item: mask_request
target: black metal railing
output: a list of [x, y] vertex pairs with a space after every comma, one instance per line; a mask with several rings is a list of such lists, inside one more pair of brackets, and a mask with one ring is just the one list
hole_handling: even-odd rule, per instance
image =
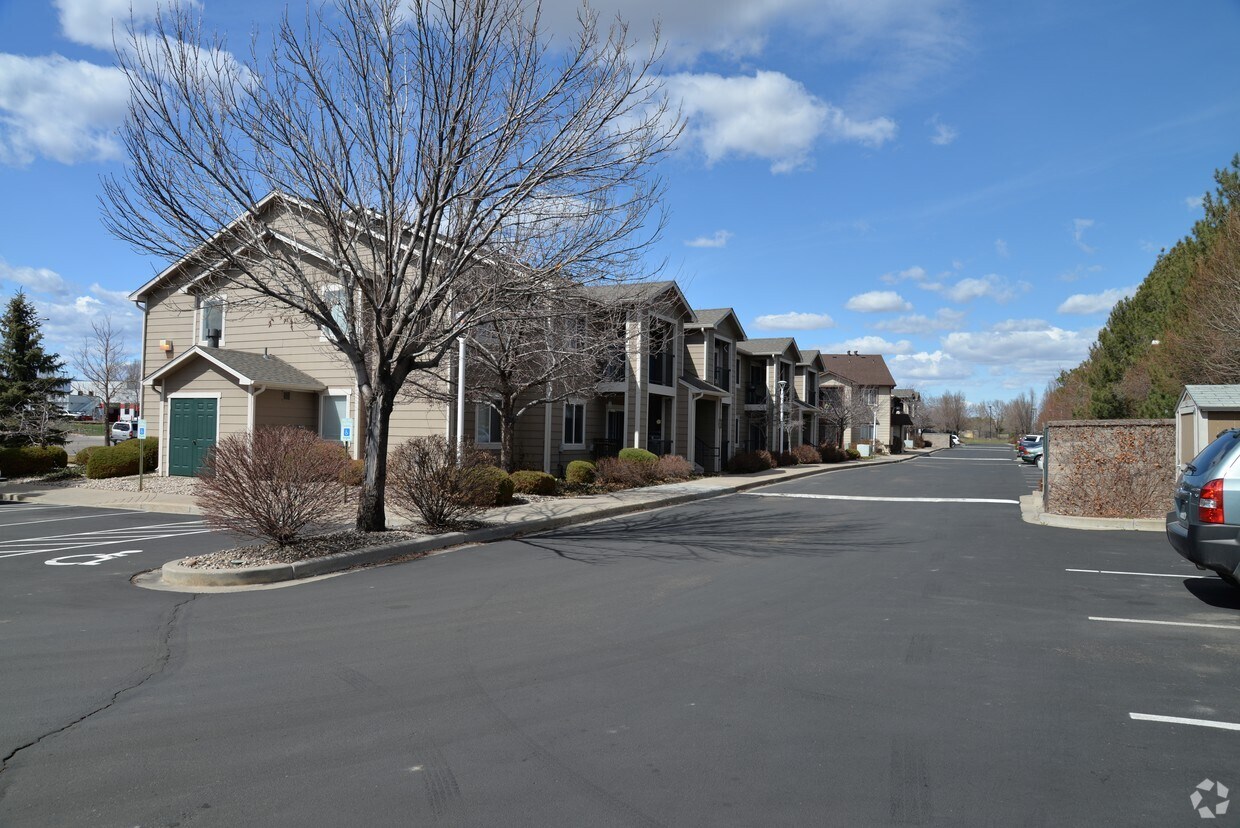
[[651, 354], [649, 361], [649, 381], [653, 384], [669, 386], [674, 385], [673, 362], [673, 354], [667, 351]]
[[716, 365], [713, 372], [713, 381], [716, 386], [725, 390], [730, 390], [730, 369], [720, 365]]
[[695, 444], [694, 459], [697, 464], [702, 467], [704, 474], [717, 474], [720, 470], [719, 462], [720, 456], [718, 447], [713, 446], [700, 439], [695, 439]]
[[768, 398], [768, 389], [764, 386], [759, 386], [751, 385], [746, 388], [745, 395], [745, 405], [765, 404]]
[[596, 440], [591, 447], [592, 458], [596, 460], [602, 457], [616, 457], [623, 446], [622, 441], [616, 440]]
[[663, 440], [651, 438], [647, 440], [647, 450], [659, 456], [672, 453], [673, 442], [669, 440]]

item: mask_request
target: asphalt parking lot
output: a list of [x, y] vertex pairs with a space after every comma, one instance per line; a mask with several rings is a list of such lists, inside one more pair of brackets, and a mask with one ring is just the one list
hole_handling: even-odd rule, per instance
[[[269, 591], [196, 596], [136, 590], [127, 576], [164, 560], [148, 551], [89, 565], [48, 566], [63, 548], [0, 560], [24, 580], [0, 579], [0, 640], [3, 644], [0, 825], [236, 824], [695, 825], [1192, 825], [1221, 804], [1217, 784], [1240, 786], [1240, 708], [1234, 678], [1240, 665], [1240, 594], [1178, 558], [1158, 533], [1077, 531], [1022, 523], [1016, 499], [1033, 485], [1008, 448], [962, 448], [894, 465], [838, 471], [757, 490]], [[182, 526], [183, 536], [99, 547], [170, 550], [223, 540]], [[175, 522], [194, 519], [131, 515], [108, 527]], [[69, 535], [84, 518], [40, 535]], [[63, 554], [104, 554], [89, 546]]]

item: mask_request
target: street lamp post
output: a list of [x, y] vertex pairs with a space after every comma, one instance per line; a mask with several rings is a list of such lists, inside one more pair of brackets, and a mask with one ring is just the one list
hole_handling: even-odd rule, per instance
[[778, 452], [782, 453], [784, 450], [784, 414], [785, 396], [787, 385], [787, 381], [781, 380], [777, 382], [778, 388], [779, 424], [778, 441]]

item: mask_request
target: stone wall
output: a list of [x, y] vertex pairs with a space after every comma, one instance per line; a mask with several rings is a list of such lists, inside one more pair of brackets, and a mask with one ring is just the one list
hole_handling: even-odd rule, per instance
[[933, 432], [931, 433], [925, 433], [921, 436], [930, 448], [950, 448], [950, 434], [942, 432]]
[[1170, 509], [1176, 476], [1174, 420], [1110, 420], [1106, 421], [1057, 421], [1049, 423], [1046, 430], [1046, 483], [1043, 499], [1045, 511], [1056, 514], [1088, 517], [1161, 518]]

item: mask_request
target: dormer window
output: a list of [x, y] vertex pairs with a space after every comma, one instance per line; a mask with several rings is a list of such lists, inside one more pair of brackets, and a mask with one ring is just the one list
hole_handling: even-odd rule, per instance
[[199, 299], [199, 343], [209, 347], [220, 347], [223, 342], [224, 328], [224, 300], [221, 295], [203, 297]]
[[[348, 331], [347, 320], [346, 296], [344, 287], [338, 284], [332, 284], [321, 289], [324, 302], [330, 309], [331, 318], [342, 331]], [[319, 327], [323, 338], [330, 341], [334, 341], [335, 337], [328, 326], [324, 325]]]

